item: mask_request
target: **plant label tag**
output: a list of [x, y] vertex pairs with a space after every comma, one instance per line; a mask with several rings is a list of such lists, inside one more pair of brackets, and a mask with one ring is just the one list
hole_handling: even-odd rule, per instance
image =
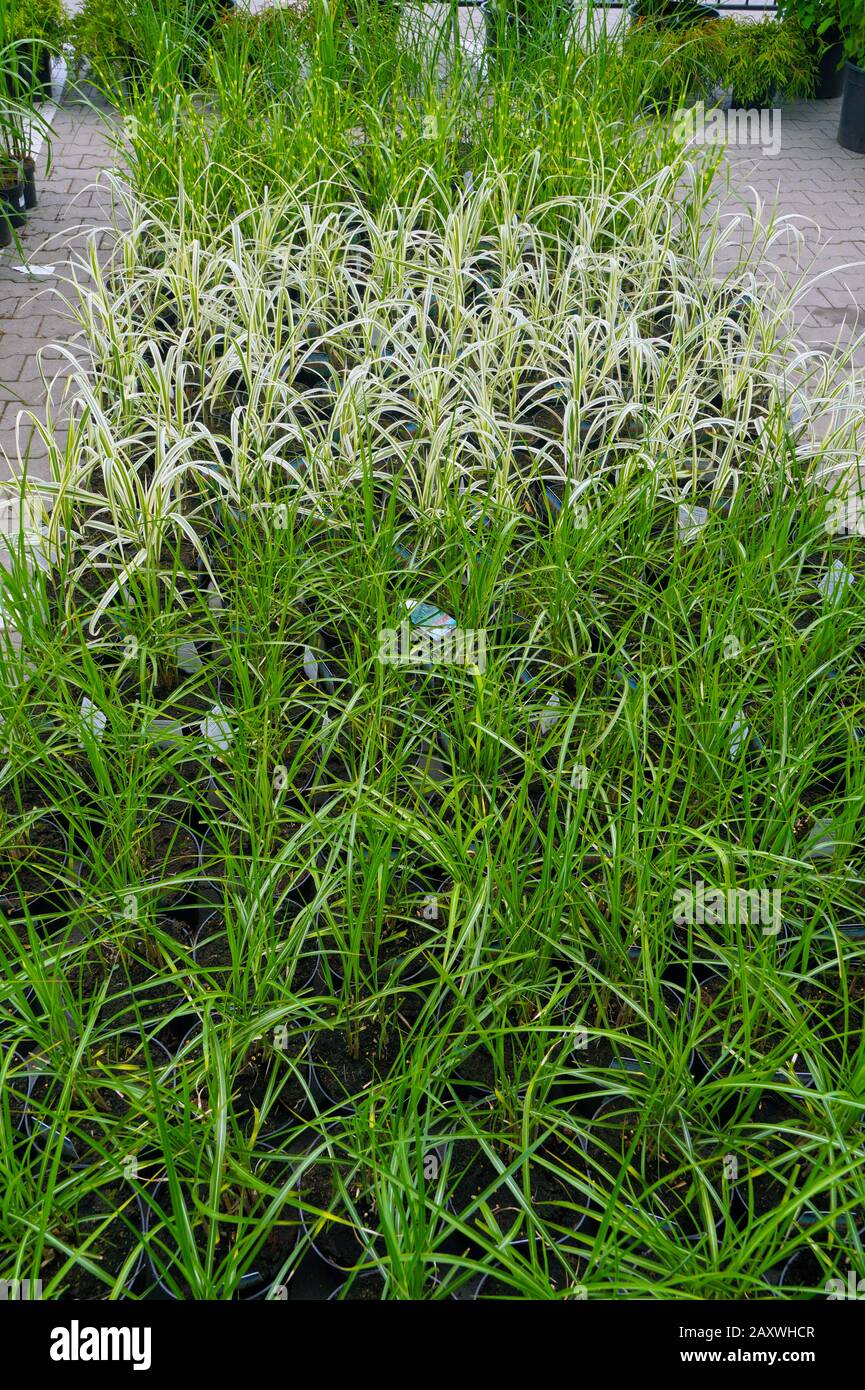
[[815, 822], [802, 848], [802, 857], [808, 860], [825, 859], [832, 859], [835, 853], [836, 843], [832, 830], [832, 820], [828, 818], [821, 818]]
[[708, 521], [709, 513], [707, 509], [701, 506], [693, 506], [679, 505], [677, 515], [677, 530], [679, 539], [686, 543], [694, 540]]
[[[91, 737], [100, 742], [107, 722], [107, 714], [93, 702], [86, 694], [82, 699], [79, 707], [81, 716], [82, 727], [87, 730]], [[79, 745], [85, 747], [84, 740], [79, 736]]]
[[854, 582], [854, 575], [842, 560], [836, 559], [820, 581], [818, 587], [826, 605], [830, 605], [836, 602]]
[[227, 750], [231, 745], [233, 733], [227, 712], [222, 705], [215, 705], [199, 726], [205, 740], [221, 751]]
[[202, 662], [193, 641], [180, 641], [177, 646], [177, 664], [179, 669], [187, 673], [194, 673], [202, 668]]
[[415, 600], [407, 600], [406, 605], [412, 625], [421, 627], [436, 632], [454, 631], [457, 625], [456, 619], [434, 606], [423, 601]]
[[553, 692], [547, 701], [545, 709], [540, 715], [538, 720], [539, 730], [542, 736], [546, 736], [554, 727], [558, 719], [561, 707], [561, 700], [558, 692]]
[[304, 674], [310, 682], [314, 683], [318, 682], [319, 666], [311, 648], [307, 646], [304, 648], [303, 665]]
[[750, 739], [750, 727], [744, 718], [741, 712], [735, 715], [731, 727], [729, 749], [731, 757], [735, 759], [742, 749], [746, 747]]

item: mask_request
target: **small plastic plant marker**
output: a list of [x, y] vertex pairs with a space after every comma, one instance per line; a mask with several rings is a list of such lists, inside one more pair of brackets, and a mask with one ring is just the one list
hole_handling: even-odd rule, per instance
[[429, 630], [445, 632], [455, 630], [457, 626], [456, 619], [431, 604], [418, 600], [407, 600], [406, 605], [412, 625], [422, 627]]
[[544, 496], [548, 507], [553, 515], [557, 517], [562, 513], [564, 504], [561, 497], [554, 489], [547, 485], [544, 485]]
[[202, 668], [202, 662], [194, 642], [186, 640], [177, 643], [176, 656], [178, 668], [188, 674], [194, 673]]
[[762, 746], [760, 740], [752, 731], [750, 724], [746, 721], [743, 711], [739, 709], [734, 716], [730, 728], [729, 752], [732, 759], [737, 758], [741, 752], [749, 747], [753, 746], [758, 748]]
[[[79, 708], [80, 710], [82, 727], [87, 730], [91, 737], [100, 742], [107, 722], [107, 714], [93, 702], [88, 696], [84, 695], [81, 700]], [[79, 736], [79, 745], [84, 746], [83, 741]]]
[[18, 265], [13, 268], [15, 271], [24, 275], [36, 278], [46, 278], [56, 274], [56, 269], [54, 265], [41, 265], [33, 263]]
[[731, 757], [736, 758], [743, 747], [747, 744], [750, 734], [750, 727], [745, 721], [741, 713], [737, 713], [731, 726], [729, 750]]
[[677, 509], [677, 533], [680, 540], [684, 543], [688, 543], [696, 539], [700, 532], [709, 520], [709, 511], [704, 507], [696, 505], [690, 506], [682, 504]]
[[831, 605], [837, 602], [854, 582], [854, 577], [852, 572], [842, 560], [836, 559], [832, 563], [826, 573], [820, 581], [818, 587], [826, 605]]
[[226, 751], [230, 746], [233, 739], [233, 730], [226, 710], [221, 704], [217, 704], [209, 712], [201, 722], [199, 728], [204, 739], [220, 751]]
[[313, 653], [311, 648], [307, 646], [304, 650], [303, 666], [304, 674], [310, 682], [315, 683], [318, 679], [318, 662]]
[[561, 710], [561, 699], [558, 692], [553, 692], [548, 699], [544, 708], [538, 716], [538, 726], [540, 734], [545, 737], [552, 731], [559, 717]]
[[334, 681], [333, 674], [327, 664], [317, 658], [311, 647], [307, 646], [304, 648], [303, 663], [304, 676], [313, 684], [321, 684], [332, 695], [334, 688]]
[[833, 822], [831, 818], [825, 817], [816, 821], [801, 848], [801, 857], [806, 860], [833, 859], [836, 849], [836, 842], [833, 832]]
[[396, 542], [393, 547], [394, 555], [409, 567], [414, 567], [415, 563], [415, 555], [408, 548], [399, 542]]

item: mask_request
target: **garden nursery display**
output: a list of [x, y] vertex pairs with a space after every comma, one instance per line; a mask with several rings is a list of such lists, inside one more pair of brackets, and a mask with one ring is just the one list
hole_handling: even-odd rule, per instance
[[[82, 254], [65, 292], [77, 320], [68, 427], [47, 417], [50, 481], [22, 478], [0, 586], [0, 1163], [0, 1280], [38, 1285], [42, 1300], [774, 1300], [818, 1300], [865, 1277], [865, 845], [865, 523], [852, 479], [865, 442], [865, 400], [852, 353], [805, 351], [760, 231], [731, 257], [733, 228], [713, 211], [720, 149], [681, 143], [674, 114], [727, 88], [746, 106], [815, 95], [830, 42], [852, 67], [863, 58], [858, 6], [838, 5], [838, 40], [794, 4], [756, 24], [642, 4], [617, 27], [554, 0], [490, 3], [469, 46], [455, 6], [310, 0], [252, 14], [203, 0], [86, 0], [70, 18], [27, 0], [33, 26], [53, 14], [73, 79], [110, 99], [118, 224], [102, 254]], [[4, 105], [12, 177], [40, 104], [31, 68]], [[44, 32], [3, 34], [13, 56]]]

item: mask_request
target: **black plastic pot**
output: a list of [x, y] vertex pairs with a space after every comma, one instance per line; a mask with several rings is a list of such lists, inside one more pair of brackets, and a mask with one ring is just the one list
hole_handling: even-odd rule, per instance
[[[268, 1142], [295, 1126], [300, 1115], [308, 1113], [310, 1097], [314, 1084], [310, 1034], [275, 1025], [263, 1036], [253, 1040], [231, 1075], [231, 1116], [241, 1126], [254, 1121], [257, 1133]], [[203, 1050], [201, 1027], [196, 1022], [185, 1036], [181, 1045], [184, 1063], [195, 1075], [196, 1085], [202, 1064]]]
[[[738, 1061], [739, 1048], [732, 1050], [724, 1046], [723, 1034], [715, 1033], [712, 1041], [707, 1042], [703, 1037], [696, 1050], [702, 1074], [701, 1079], [710, 1076], [714, 1079], [730, 1077], [742, 1063]], [[790, 1068], [780, 1067], [771, 1073], [772, 1083], [780, 1086], [788, 1085], [811, 1089], [817, 1084], [815, 1078], [805, 1061], [799, 1062], [797, 1054], [797, 1062], [791, 1062]], [[729, 1007], [732, 988], [730, 974], [715, 973], [703, 982], [701, 990], [710, 992], [710, 1001], [713, 994], [724, 1001], [725, 1009]], [[749, 1063], [761, 1055], [758, 1050], [745, 1060]]]
[[[832, 1298], [859, 1296], [856, 1292], [861, 1268], [857, 1268], [857, 1251], [865, 1241], [865, 1230], [845, 1215], [838, 1216], [834, 1223], [826, 1221], [819, 1212], [801, 1216], [798, 1224], [803, 1229], [803, 1243], [783, 1265], [778, 1282], [779, 1288], [807, 1290], [811, 1297], [821, 1296]], [[810, 1231], [819, 1224], [822, 1229]], [[852, 1284], [853, 1293], [848, 1292]]]
[[[513, 1189], [522, 1193], [523, 1175], [521, 1167], [514, 1167], [513, 1160], [500, 1159], [504, 1167], [512, 1171], [507, 1179], [477, 1139], [460, 1139], [451, 1144], [449, 1158], [449, 1207], [459, 1218], [473, 1243], [484, 1249], [492, 1232], [480, 1208], [487, 1205], [498, 1233], [497, 1242], [512, 1248], [523, 1242], [540, 1239], [540, 1232], [528, 1235], [526, 1214]], [[585, 1139], [577, 1130], [564, 1129], [550, 1133], [528, 1156], [532, 1211], [546, 1233], [545, 1242], [549, 1248], [566, 1247], [585, 1222], [587, 1213], [578, 1205], [583, 1199], [576, 1185], [572, 1188], [563, 1175], [565, 1167], [574, 1173], [576, 1162], [584, 1172]], [[554, 1165], [562, 1150], [565, 1156], [557, 1170]]]
[[[0, 879], [0, 911], [11, 917], [21, 917], [26, 911], [34, 916], [49, 915], [64, 911], [69, 905], [67, 884], [72, 870], [69, 841], [66, 832], [57, 820], [49, 814], [41, 818], [41, 827], [49, 838], [43, 838], [32, 863], [20, 863], [19, 874], [9, 873], [11, 863], [8, 853], [1, 866], [5, 873]], [[36, 821], [33, 828], [40, 827], [40, 821]]]
[[36, 42], [28, 48], [19, 46], [17, 58], [17, 71], [6, 73], [6, 86], [9, 96], [17, 100], [25, 100], [31, 98], [36, 101], [49, 100], [51, 96], [51, 75], [52, 63], [51, 54], [44, 44]]
[[[87, 1258], [90, 1262], [99, 1266], [115, 1280], [120, 1274], [129, 1253], [125, 1247], [133, 1241], [137, 1241], [138, 1251], [121, 1286], [120, 1296], [126, 1298], [140, 1276], [145, 1264], [145, 1253], [142, 1242], [146, 1219], [144, 1203], [136, 1193], [130, 1199], [125, 1183], [118, 1181], [81, 1192], [74, 1205], [79, 1231], [78, 1240], [88, 1240]], [[108, 1300], [111, 1295], [111, 1285], [103, 1282], [83, 1267], [69, 1271], [65, 1279], [74, 1281], [63, 1293], [70, 1301]], [[108, 1233], [115, 1233], [114, 1240], [119, 1236], [124, 1243], [118, 1250], [108, 1252], [107, 1269], [105, 1255], [100, 1259], [91, 1241], [103, 1237]]]
[[326, 1108], [353, 1106], [370, 1085], [382, 1082], [391, 1070], [399, 1054], [400, 1040], [392, 1029], [389, 1037], [393, 1040], [383, 1053], [376, 1049], [380, 1026], [376, 1020], [367, 1020], [360, 1026], [361, 1054], [353, 1062], [343, 1044], [344, 1030], [334, 1024], [327, 1028], [314, 1030], [311, 1035], [311, 1053], [312, 1075], [315, 1085], [315, 1093]]
[[818, 65], [814, 99], [819, 100], [833, 99], [841, 95], [844, 83], [843, 40], [835, 29], [823, 36], [822, 42], [829, 45], [823, 49]]
[[[581, 1264], [570, 1256], [570, 1267], [567, 1255], [553, 1244], [547, 1250], [549, 1288], [553, 1295], [580, 1288], [578, 1278]], [[517, 1295], [515, 1286], [510, 1285], [503, 1270], [489, 1269], [478, 1279], [471, 1295], [473, 1301], [514, 1299]], [[526, 1262], [530, 1259], [533, 1241], [521, 1236], [506, 1247]], [[535, 1247], [540, 1243], [535, 1239]]]
[[[591, 1201], [597, 1218], [606, 1209], [610, 1194], [599, 1182], [599, 1169], [605, 1169], [611, 1181], [617, 1181], [616, 1165], [620, 1157], [613, 1148], [620, 1130], [624, 1136], [627, 1119], [641, 1115], [641, 1105], [624, 1090], [605, 1098], [590, 1117], [582, 1140], [586, 1149], [588, 1181], [593, 1189]], [[695, 1211], [683, 1202], [673, 1211], [664, 1212], [660, 1199], [664, 1190], [678, 1202], [680, 1179], [661, 1176], [652, 1183], [654, 1190], [653, 1204], [658, 1203], [657, 1212], [644, 1208], [644, 1215], [650, 1216], [655, 1228], [686, 1244], [697, 1244], [706, 1234], [699, 1202], [694, 1202]], [[636, 1182], [629, 1191], [626, 1178], [612, 1199], [616, 1206], [634, 1211], [639, 1200], [639, 1189], [644, 1181], [637, 1176], [639, 1144], [627, 1164], [627, 1175]], [[738, 1190], [734, 1181], [725, 1178], [721, 1184], [721, 1196], [726, 1185], [727, 1201], [713, 1205], [711, 1218], [719, 1236], [732, 1218], [732, 1211], [738, 1201]], [[622, 1142], [621, 1163], [631, 1141], [626, 1135]], [[614, 1118], [611, 1124], [608, 1117], [611, 1112]]]
[[[193, 1296], [182, 1284], [180, 1296], [165, 1275], [162, 1262], [174, 1264], [171, 1253], [174, 1243], [171, 1233], [160, 1221], [158, 1213], [170, 1208], [170, 1189], [166, 1182], [153, 1189], [152, 1198], [145, 1211], [144, 1231], [148, 1241], [148, 1260], [151, 1277], [163, 1295], [173, 1301], [182, 1301]], [[252, 1262], [252, 1268], [241, 1275], [231, 1295], [233, 1301], [264, 1301], [273, 1287], [273, 1274], [289, 1253], [300, 1232], [300, 1223], [277, 1222], [270, 1225], [270, 1239], [281, 1230], [284, 1243], [278, 1250], [269, 1253], [263, 1249]], [[193, 1195], [188, 1184], [184, 1184], [187, 1209], [191, 1208]], [[206, 1204], [210, 1198], [206, 1185], [202, 1184], [202, 1201]], [[263, 1156], [265, 1160], [271, 1151], [265, 1146]], [[231, 1231], [232, 1221], [225, 1221], [226, 1228]], [[291, 1235], [286, 1233], [286, 1228], [291, 1228]]]
[[23, 162], [24, 203], [27, 210], [34, 210], [37, 206], [37, 196], [35, 170], [35, 161], [28, 157]]
[[[39, 1148], [54, 1131], [53, 1123], [41, 1114], [33, 1099], [42, 1077], [55, 1081], [58, 1095], [65, 1081], [62, 1070], [53, 1070], [51, 1059], [36, 1052], [28, 1059], [26, 1097], [21, 1116], [21, 1127]], [[89, 1168], [104, 1162], [97, 1147], [89, 1147], [87, 1142], [64, 1132], [61, 1138], [61, 1154], [64, 1161], [76, 1169]], [[147, 1053], [156, 1072], [163, 1075], [170, 1074], [173, 1068], [173, 1060], [167, 1048], [154, 1037], [144, 1039], [133, 1029], [126, 1029], [119, 1036], [131, 1037], [138, 1046], [140, 1055]]]
[[23, 176], [15, 182], [0, 188], [0, 221], [4, 221], [10, 228], [17, 229], [24, 225], [26, 218], [25, 190]]
[[681, 28], [719, 19], [720, 14], [719, 10], [692, 0], [648, 0], [632, 0], [628, 7], [631, 18], [637, 23], [644, 22], [666, 27]]
[[845, 71], [845, 78], [838, 135], [838, 142], [842, 147], [855, 153], [865, 154], [865, 68], [848, 61]]
[[[330, 1222], [301, 1206], [299, 1214], [302, 1229], [310, 1247], [322, 1262], [334, 1270], [343, 1274], [385, 1254], [384, 1239], [377, 1226], [378, 1212], [374, 1197], [366, 1192], [355, 1195], [359, 1220], [354, 1220], [338, 1199], [334, 1185], [327, 1200], [323, 1200], [327, 1195], [326, 1185], [323, 1193], [314, 1192], [312, 1203], [321, 1212], [336, 1207], [340, 1219]], [[308, 1181], [314, 1181], [316, 1165], [312, 1165], [305, 1176]], [[310, 1189], [301, 1186], [301, 1194], [306, 1198]]]
[[0, 248], [4, 248], [12, 243], [12, 234], [11, 229], [5, 218], [0, 215]]
[[[211, 976], [215, 984], [220, 987], [231, 972], [231, 958], [223, 915], [220, 909], [209, 907], [201, 910], [202, 919], [194, 937], [192, 947], [194, 961]], [[286, 988], [298, 995], [312, 986], [318, 974], [320, 958], [319, 948], [315, 940], [316, 918], [310, 924], [308, 936], [309, 946], [293, 956], [287, 954], [283, 977]], [[275, 929], [287, 931], [300, 906], [290, 894], [275, 915]]]

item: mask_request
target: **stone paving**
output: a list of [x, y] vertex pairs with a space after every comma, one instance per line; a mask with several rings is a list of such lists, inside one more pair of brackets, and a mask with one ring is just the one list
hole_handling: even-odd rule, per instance
[[[46, 477], [47, 459], [43, 443], [27, 423], [26, 411], [43, 412], [46, 384], [63, 365], [56, 344], [67, 340], [75, 332], [60, 300], [71, 257], [82, 250], [88, 231], [107, 224], [111, 212], [107, 190], [96, 186], [97, 175], [111, 163], [108, 113], [68, 87], [54, 120], [51, 171], [47, 173], [45, 148], [37, 161], [41, 203], [21, 234], [26, 260], [55, 266], [55, 274], [43, 281], [25, 277], [13, 269], [23, 261], [16, 247], [0, 252], [0, 483], [17, 469], [19, 456], [29, 453], [30, 476]], [[740, 216], [745, 227], [752, 219], [755, 192], [763, 202], [762, 219], [765, 223], [773, 207], [801, 231], [801, 244], [794, 246], [783, 238], [772, 245], [769, 255], [787, 276], [821, 277], [804, 292], [796, 312], [803, 340], [816, 347], [865, 333], [865, 158], [842, 151], [836, 140], [840, 101], [800, 103], [782, 110], [778, 153], [745, 142], [726, 150], [729, 187], [722, 195], [723, 211]], [[480, 15], [468, 13], [463, 18], [464, 33], [480, 40]], [[62, 395], [62, 380], [55, 383], [53, 399]], [[856, 359], [865, 367], [865, 352], [860, 348]]]
[[[774, 114], [778, 127], [763, 126], [768, 138], [763, 147], [745, 144], [727, 145], [725, 156], [729, 185], [722, 200], [725, 213], [751, 216], [756, 192], [763, 204], [763, 222], [775, 205], [791, 233], [770, 247], [770, 257], [792, 283], [802, 276], [807, 285], [797, 310], [798, 332], [806, 344], [819, 349], [838, 341], [844, 347], [865, 334], [865, 157], [844, 150], [836, 141], [841, 100], [793, 103]], [[853, 360], [865, 369], [865, 346], [860, 344]]]
[[[0, 482], [8, 478], [21, 458], [27, 457], [30, 477], [47, 477], [47, 448], [27, 417], [32, 410], [43, 422], [47, 386], [56, 376], [51, 398], [62, 407], [62, 389], [66, 368], [58, 345], [69, 341], [76, 331], [62, 300], [73, 257], [80, 255], [92, 230], [109, 225], [111, 201], [106, 185], [97, 186], [97, 178], [112, 162], [105, 109], [94, 104], [95, 94], [82, 95], [68, 88], [52, 121], [51, 166], [48, 170], [49, 147], [44, 144], [37, 159], [38, 205], [19, 234], [23, 248], [12, 246], [0, 252]], [[44, 278], [21, 274], [16, 268], [27, 262], [35, 267], [53, 266], [54, 273]]]

